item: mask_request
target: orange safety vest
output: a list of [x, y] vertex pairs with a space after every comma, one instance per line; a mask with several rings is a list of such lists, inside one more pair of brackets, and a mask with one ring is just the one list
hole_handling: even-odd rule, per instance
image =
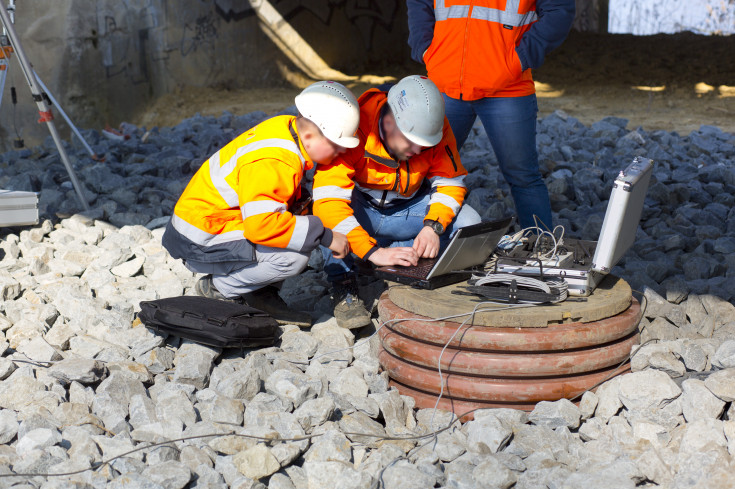
[[361, 144], [337, 157], [328, 165], [320, 165], [315, 173], [313, 187], [314, 213], [328, 227], [347, 236], [352, 251], [362, 258], [377, 246], [375, 240], [359, 225], [350, 206], [352, 192], [355, 186], [379, 207], [388, 207], [412, 198], [427, 180], [431, 185], [433, 190], [425, 219], [437, 220], [446, 228], [453, 220], [463, 203], [467, 191], [462, 179], [468, 173], [461, 164], [454, 136], [445, 117], [442, 140], [436, 145], [427, 149], [405, 161], [397, 161], [390, 155], [380, 139], [380, 114], [387, 101], [387, 94], [377, 89], [369, 89], [358, 100], [360, 107], [360, 125], [357, 132]]
[[533, 94], [535, 89], [530, 68], [522, 71], [520, 59], [515, 50], [523, 35], [538, 18], [535, 11], [536, 0], [434, 0], [435, 20], [433, 39], [424, 56], [429, 77], [443, 93], [455, 99], [474, 100], [486, 97], [515, 97]]
[[189, 183], [175, 206], [174, 214], [163, 238], [164, 245], [175, 258], [209, 263], [216, 262], [247, 262], [255, 260], [253, 244], [299, 251], [310, 251], [318, 245], [325, 231], [319, 219], [313, 216], [297, 216], [288, 211], [300, 194], [300, 184], [305, 170], [311, 169], [313, 165], [298, 137], [294, 116], [277, 116], [265, 121], [240, 135], [205, 161]]

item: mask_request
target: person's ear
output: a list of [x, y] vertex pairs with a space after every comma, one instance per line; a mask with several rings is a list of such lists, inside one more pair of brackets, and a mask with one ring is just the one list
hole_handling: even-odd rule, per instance
[[313, 140], [315, 135], [313, 131], [309, 128], [307, 128], [301, 132], [300, 136], [303, 142], [309, 141], [310, 142]]
[[394, 117], [389, 113], [387, 113], [383, 118], [383, 128], [386, 133], [391, 133], [396, 127], [396, 122]]

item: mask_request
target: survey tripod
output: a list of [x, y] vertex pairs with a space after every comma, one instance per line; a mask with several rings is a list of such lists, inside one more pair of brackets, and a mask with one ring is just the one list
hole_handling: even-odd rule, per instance
[[8, 62], [10, 54], [15, 53], [26, 80], [38, 109], [40, 117], [38, 123], [45, 123], [59, 152], [62, 161], [70, 178], [75, 191], [84, 210], [89, 210], [89, 206], [83, 194], [82, 189], [76, 177], [53, 120], [54, 118], [49, 106], [53, 103], [65, 119], [92, 157], [97, 157], [89, 147], [56, 101], [50, 96], [46, 87], [40, 80], [26, 57], [14, 27], [14, 12], [15, 8], [14, 1], [10, 0], [7, 8], [0, 2], [0, 19], [3, 25], [3, 34], [0, 38], [0, 49], [2, 53], [0, 60], [0, 98], [4, 89], [5, 79], [9, 67]]

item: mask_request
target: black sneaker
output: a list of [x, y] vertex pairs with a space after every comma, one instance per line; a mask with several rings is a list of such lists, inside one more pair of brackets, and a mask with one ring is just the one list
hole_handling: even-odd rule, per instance
[[358, 296], [358, 292], [357, 281], [355, 277], [350, 277], [342, 281], [333, 283], [332, 298], [334, 306], [334, 315], [339, 326], [348, 329], [356, 329], [372, 324], [370, 312], [366, 308], [364, 303]]
[[198, 296], [234, 303], [242, 303], [243, 301], [239, 296], [235, 298], [227, 298], [214, 286], [211, 273], [199, 279], [195, 285], [195, 290]]
[[303, 312], [291, 310], [279, 295], [277, 287], [269, 285], [250, 293], [242, 295], [242, 297], [246, 304], [251, 307], [258, 309], [271, 315], [279, 324], [286, 325], [295, 325], [303, 328], [307, 328], [311, 326], [312, 320], [310, 315]]

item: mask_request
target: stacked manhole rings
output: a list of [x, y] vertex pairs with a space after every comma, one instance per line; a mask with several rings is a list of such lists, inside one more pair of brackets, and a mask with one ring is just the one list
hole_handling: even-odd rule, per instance
[[[386, 292], [381, 298], [378, 305], [381, 320], [387, 324], [379, 330], [382, 346], [379, 356], [380, 362], [401, 394], [412, 396], [419, 408], [433, 408], [440, 393], [438, 408], [460, 414], [478, 408], [506, 407], [531, 411], [536, 403], [564, 398], [572, 399], [609, 378], [629, 370], [627, 365], [620, 367], [629, 356], [633, 346], [639, 344], [638, 324], [641, 312], [639, 303], [633, 298], [629, 307], [615, 316], [585, 323], [552, 324], [542, 328], [520, 328], [477, 326], [450, 321], [435, 321], [400, 308], [393, 303]], [[441, 357], [441, 377], [438, 371]]]

